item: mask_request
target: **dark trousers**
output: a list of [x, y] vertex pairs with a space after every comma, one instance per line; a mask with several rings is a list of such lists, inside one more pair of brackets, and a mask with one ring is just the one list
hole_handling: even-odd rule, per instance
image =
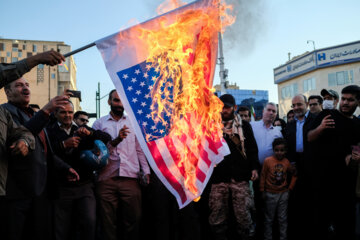
[[93, 184], [87, 184], [80, 187], [74, 187], [63, 189], [67, 194], [63, 195], [58, 199], [54, 201], [54, 219], [55, 239], [58, 240], [79, 239], [88, 240], [92, 240], [95, 238], [96, 218], [96, 202], [95, 197], [93, 191]]
[[34, 239], [44, 240], [51, 239], [51, 206], [49, 201], [45, 195], [42, 196], [24, 199], [20, 199], [8, 198], [3, 197], [1, 201], [1, 228], [0, 232], [6, 235], [4, 239], [11, 240], [28, 239], [30, 235]]
[[175, 197], [170, 193], [156, 175], [152, 173], [151, 178], [151, 183], [146, 187], [144, 197], [145, 201], [144, 208], [146, 214], [143, 217], [143, 228], [147, 230], [146, 235], [144, 233], [142, 237], [148, 237], [152, 239], [161, 240], [200, 240], [200, 223], [197, 211], [196, 211], [194, 202], [181, 209], [176, 201]]
[[106, 240], [113, 240], [120, 239], [120, 235], [118, 238], [118, 222], [121, 222], [121, 239], [138, 239], [141, 216], [141, 190], [137, 179], [121, 177], [115, 177], [99, 182], [98, 181], [96, 189], [99, 201], [100, 209], [100, 215], [103, 239]]

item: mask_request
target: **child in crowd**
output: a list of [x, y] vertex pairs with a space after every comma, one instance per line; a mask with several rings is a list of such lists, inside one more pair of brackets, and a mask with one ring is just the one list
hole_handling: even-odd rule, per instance
[[265, 159], [260, 180], [260, 191], [263, 192], [263, 196], [265, 204], [264, 240], [272, 240], [272, 225], [277, 211], [279, 226], [280, 240], [284, 240], [287, 239], [287, 216], [288, 208], [289, 190], [292, 190], [295, 184], [296, 178], [293, 174], [289, 185], [287, 179], [287, 174], [292, 173], [293, 169], [289, 161], [285, 156], [286, 152], [286, 141], [282, 138], [276, 138], [272, 143], [274, 155]]

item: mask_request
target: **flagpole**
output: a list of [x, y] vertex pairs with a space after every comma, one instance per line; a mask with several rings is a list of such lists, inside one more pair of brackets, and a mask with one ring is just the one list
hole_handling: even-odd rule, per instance
[[67, 53], [65, 54], [64, 55], [65, 58], [77, 53], [87, 49], [96, 45], [94, 41], [93, 43], [91, 43], [75, 50]]
[[[96, 45], [96, 43], [94, 42], [92, 43], [91, 43], [75, 50], [70, 52], [63, 55], [65, 58], [82, 51], [87, 49]], [[178, 11], [178, 10], [189, 6], [194, 4], [194, 5], [201, 0], [197, 0], [193, 2], [186, 5], [182, 6], [178, 8], [162, 14], [153, 18], [150, 19], [142, 23], [145, 23], [150, 21], [154, 19], [170, 13], [174, 11]], [[107, 37], [112, 37], [110, 36], [117, 34], [118, 32], [109, 36]]]

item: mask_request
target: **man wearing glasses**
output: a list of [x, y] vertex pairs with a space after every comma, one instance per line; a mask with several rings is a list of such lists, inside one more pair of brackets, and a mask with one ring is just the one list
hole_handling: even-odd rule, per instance
[[311, 95], [309, 98], [309, 105], [310, 113], [314, 114], [315, 116], [319, 114], [322, 111], [323, 107], [322, 109], [323, 98], [321, 96], [317, 95]]
[[81, 127], [79, 126], [87, 125], [89, 121], [89, 116], [87, 112], [83, 111], [77, 111], [74, 115], [74, 121], [77, 125], [77, 126]]

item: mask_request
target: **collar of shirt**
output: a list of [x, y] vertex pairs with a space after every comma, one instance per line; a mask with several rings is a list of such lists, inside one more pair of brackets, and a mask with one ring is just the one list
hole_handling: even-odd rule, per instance
[[[106, 117], [105, 121], [106, 120], [107, 121], [111, 120], [115, 121], [119, 121], [117, 120], [112, 117], [111, 113], [109, 113]], [[118, 120], [123, 120], [127, 118], [126, 115], [124, 115]]]
[[66, 135], [70, 135], [72, 127], [73, 126], [78, 127], [75, 122], [72, 122], [72, 124], [69, 129], [64, 128], [62, 124], [58, 121], [59, 122], [57, 122], [59, 127], [61, 127], [59, 128], [63, 130], [68, 134]]
[[305, 121], [309, 114], [309, 112], [308, 110], [305, 114], [304, 118], [301, 120], [299, 120], [295, 115], [294, 119], [298, 122], [302, 122]]
[[265, 129], [269, 129], [269, 130], [274, 128], [275, 127], [271, 124], [269, 128], [267, 128], [265, 123], [262, 119], [262, 125]]

